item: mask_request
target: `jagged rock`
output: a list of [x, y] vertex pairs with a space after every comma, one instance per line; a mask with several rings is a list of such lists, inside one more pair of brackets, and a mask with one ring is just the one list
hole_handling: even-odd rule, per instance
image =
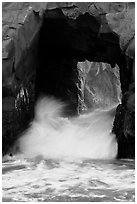
[[102, 14], [113, 13], [122, 12], [126, 6], [126, 3], [124, 2], [101, 2], [103, 3], [99, 2], [91, 2], [89, 8], [91, 14], [97, 16], [101, 14], [102, 16]]
[[125, 10], [123, 12], [112, 14], [111, 13], [106, 15], [106, 17], [108, 21], [108, 23], [112, 30], [119, 35], [120, 39], [120, 45], [123, 50], [127, 48], [128, 44], [133, 37], [134, 37], [135, 33], [135, 9], [133, 8]]
[[135, 156], [135, 112], [134, 112], [135, 110], [133, 106], [134, 102], [134, 94], [132, 95], [129, 94], [131, 93], [126, 93], [123, 97], [122, 101], [124, 102], [118, 106], [116, 112], [115, 120], [114, 122], [113, 131], [116, 135], [118, 143], [118, 153], [117, 157], [120, 158], [134, 158]]
[[135, 57], [135, 38], [133, 38], [130, 42], [126, 50], [126, 55], [134, 59]]
[[131, 124], [134, 125], [134, 116], [131, 117], [131, 115], [127, 110], [121, 103], [117, 108], [116, 113], [113, 130], [114, 133], [116, 134], [118, 143], [118, 153], [117, 158], [134, 158], [135, 156], [135, 133], [133, 132], [134, 128], [133, 125], [131, 128]]
[[[20, 68], [19, 64], [24, 56], [24, 52], [26, 52], [26, 56], [28, 53], [28, 49], [30, 49], [32, 41], [36, 36], [39, 31], [41, 24], [41, 18], [38, 16], [34, 14], [31, 5], [32, 4], [20, 2], [22, 3], [3, 3], [3, 23], [4, 25], [3, 38], [3, 80], [4, 86], [6, 86], [7, 76], [12, 75], [14, 75], [14, 70], [18, 72]], [[20, 77], [17, 73], [17, 78], [21, 78], [25, 76]], [[13, 78], [12, 76], [10, 77]]]
[[[134, 116], [134, 91], [129, 88], [135, 78], [135, 64], [130, 63], [129, 67], [127, 64], [125, 54], [134, 60], [135, 54], [135, 3], [133, 2], [76, 2], [3, 2], [2, 5], [3, 12], [2, 13], [2, 42], [3, 46], [2, 55], [3, 67], [2, 71], [3, 77], [3, 108], [4, 112], [3, 117], [4, 124], [3, 133], [5, 136], [4, 145], [8, 140], [8, 135], [12, 134], [10, 141], [11, 141], [18, 131], [19, 126], [15, 128], [15, 121], [18, 121], [18, 116], [16, 109], [12, 109], [15, 103], [22, 87], [25, 89], [30, 90], [29, 93], [30, 98], [34, 103], [34, 98], [33, 91], [39, 91], [34, 88], [36, 70], [41, 70], [39, 66], [43, 66], [43, 70], [49, 67], [54, 67], [49, 78], [51, 77], [51, 81], [58, 76], [61, 79], [58, 72], [55, 68], [57, 66], [62, 66], [62, 60], [66, 60], [70, 61], [72, 66], [76, 67], [78, 61], [85, 61], [85, 59], [96, 62], [109, 63], [114, 68], [116, 63], [120, 68], [120, 76], [122, 91], [123, 94], [127, 93], [128, 97], [126, 101], [126, 105], [122, 103], [122, 107], [126, 112], [126, 117], [124, 114], [120, 116], [122, 127], [125, 127], [125, 124], [129, 123], [128, 129], [122, 128], [122, 131], [117, 121], [115, 125], [117, 137], [123, 138], [123, 140], [120, 139], [120, 144], [123, 145], [122, 149], [124, 149], [124, 145], [121, 141], [126, 140], [124, 135], [134, 136], [133, 126]], [[67, 77], [67, 80], [72, 78], [71, 85], [66, 82], [65, 86], [68, 88], [65, 98], [71, 97], [70, 101], [75, 104], [77, 92], [76, 83], [77, 83], [75, 69], [72, 71], [67, 71], [68, 75], [72, 74], [74, 77]], [[43, 26], [46, 18], [46, 26], [41, 43], [41, 56], [38, 56], [39, 44], [41, 32], [41, 27]], [[60, 80], [57, 80], [58, 93], [63, 94], [65, 88], [60, 87]], [[38, 60], [45, 60], [44, 52], [46, 52], [48, 60], [43, 64], [38, 62]], [[43, 81], [38, 80], [38, 83], [44, 84], [45, 76], [43, 76]], [[56, 76], [52, 77], [55, 71], [57, 72]], [[9, 106], [6, 104], [9, 97]], [[63, 67], [58, 70], [65, 69], [64, 65]], [[55, 61], [55, 65], [50, 62]], [[59, 20], [55, 22], [55, 18]], [[62, 77], [66, 77], [63, 73]], [[30, 89], [30, 81], [32, 86]], [[123, 101], [126, 96], [124, 94]], [[127, 140], [125, 145], [128, 145]], [[93, 73], [91, 73], [91, 79]], [[31, 105], [29, 107], [31, 110]]]
[[[10, 45], [10, 41], [14, 41], [15, 52], [16, 53], [12, 52], [12, 58], [14, 58], [14, 65], [16, 70], [20, 68], [18, 65], [21, 60], [24, 56], [24, 50], [31, 46], [32, 39], [36, 36], [39, 31], [41, 25], [42, 17], [39, 13], [43, 10], [50, 10], [58, 8], [64, 9], [64, 15], [73, 17], [73, 9], [75, 17], [75, 12], [77, 13], [75, 18], [84, 13], [88, 12], [93, 15], [96, 13], [96, 17], [98, 14], [97, 20], [101, 21], [102, 23], [100, 27], [99, 33], [110, 33], [110, 29], [108, 26], [108, 22], [113, 31], [114, 31], [120, 35], [122, 49], [126, 45], [133, 36], [134, 32], [134, 9], [133, 4], [129, 4], [129, 10], [123, 12], [127, 4], [125, 3], [106, 3], [86, 2], [88, 3], [76, 2], [59, 3], [52, 2], [46, 3], [48, 2], [43, 2], [37, 3], [33, 2], [27, 3], [29, 2], [6, 3], [6, 1], [3, 5], [3, 45], [5, 50], [6, 39], [8, 36], [9, 40], [8, 42]], [[126, 54], [133, 52], [134, 46], [134, 42], [133, 41], [127, 50]], [[106, 16], [108, 21], [103, 22], [101, 19], [103, 14], [107, 14]], [[3, 66], [4, 73], [6, 71], [5, 64]], [[7, 55], [11, 51], [7, 50]], [[5, 53], [2, 58], [5, 59]], [[118, 17], [121, 15], [122, 19]], [[33, 13], [34, 10], [37, 13]], [[115, 19], [119, 19], [116, 21]], [[124, 27], [123, 25], [124, 20]], [[122, 28], [122, 33], [121, 31]]]
[[112, 106], [119, 103], [120, 99], [120, 86], [118, 74], [115, 72], [119, 72], [119, 68], [117, 67], [113, 70], [110, 65], [106, 63], [96, 62], [90, 62], [86, 60], [85, 62], [80, 62], [78, 63], [79, 77], [80, 82], [79, 89], [80, 89], [79, 102], [81, 107], [79, 111], [81, 112], [86, 110], [93, 109], [101, 107], [105, 108], [106, 107]]

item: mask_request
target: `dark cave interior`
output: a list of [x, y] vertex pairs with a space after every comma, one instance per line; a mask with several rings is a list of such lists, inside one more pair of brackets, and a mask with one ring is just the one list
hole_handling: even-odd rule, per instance
[[[111, 31], [107, 33], [99, 33], [100, 25], [100, 18], [98, 21], [92, 16], [88, 14], [82, 15], [75, 19], [70, 19], [64, 16], [60, 9], [56, 9], [51, 11], [47, 11], [46, 10], [42, 27], [40, 31], [40, 35], [38, 53], [38, 68], [36, 72], [36, 82], [35, 84], [36, 98], [41, 95], [51, 95], [64, 101], [68, 104], [68, 108], [65, 113], [68, 116], [72, 116], [77, 114], [78, 102], [78, 90], [77, 85], [79, 76], [78, 75], [77, 67], [77, 63], [83, 61], [87, 60], [95, 62], [102, 62], [109, 63], [113, 69], [116, 63], [120, 68], [120, 74], [121, 90], [123, 94], [129, 90], [129, 86], [132, 82], [132, 71], [133, 61], [130, 57], [129, 59], [120, 48], [119, 43], [119, 39], [117, 35]], [[122, 133], [118, 140], [119, 147], [118, 153], [118, 157], [132, 157], [134, 154], [134, 143], [131, 139], [127, 139]], [[114, 133], [115, 131], [117, 136], [120, 132], [114, 128]], [[119, 116], [120, 118], [124, 116]]]
[[[35, 82], [36, 98], [37, 98], [41, 95], [51, 95], [56, 97], [68, 103], [70, 107], [68, 110], [68, 115], [72, 115], [77, 113], [78, 100], [77, 98], [78, 94], [78, 90], [76, 85], [78, 82], [78, 78], [77, 63], [86, 60], [98, 62], [106, 62], [110, 64], [112, 68], [117, 64], [118, 64], [120, 68], [124, 67], [124, 70], [127, 62], [125, 56], [122, 52], [119, 45], [119, 39], [117, 35], [111, 31], [108, 33], [99, 33], [100, 25], [100, 20], [97, 21], [94, 17], [88, 14], [81, 15], [76, 19], [70, 19], [64, 16], [64, 15], [60, 9], [54, 9], [56, 10], [46, 11], [44, 17], [43, 24], [40, 31], [39, 45], [38, 50], [38, 65], [36, 73], [36, 84]], [[127, 69], [127, 74], [125, 70], [123, 77], [123, 71], [121, 77], [123, 78], [121, 86], [123, 86], [122, 91], [128, 90], [127, 80], [130, 80], [124, 75], [129, 74]]]
[[[14, 143], [20, 132], [26, 128], [33, 116], [32, 111], [34, 107], [34, 104], [40, 96], [44, 95], [53, 96], [63, 101], [68, 104], [67, 108], [65, 111], [65, 115], [70, 116], [78, 115], [78, 91], [77, 83], [79, 83], [79, 77], [77, 67], [77, 63], [87, 60], [91, 62], [104, 62], [110, 64], [113, 69], [116, 63], [120, 69], [120, 79], [122, 95], [129, 91], [129, 85], [134, 81], [132, 72], [133, 60], [125, 55], [125, 52], [120, 49], [119, 41], [119, 37], [107, 27], [107, 32], [100, 32], [101, 22], [101, 18], [97, 19], [87, 13], [81, 15], [75, 19], [67, 18], [63, 13], [61, 9], [54, 9], [52, 10], [46, 10], [44, 14], [42, 26], [36, 38], [38, 40], [38, 47], [36, 46], [37, 42], [34, 42], [29, 50], [37, 50], [37, 54], [33, 55], [33, 51], [30, 56], [26, 56], [26, 62], [22, 62], [27, 64], [26, 70], [34, 72], [33, 67], [29, 65], [30, 61], [36, 62], [36, 70], [34, 82], [35, 90], [33, 90], [35, 95], [34, 103], [28, 104], [28, 108], [20, 98], [19, 105], [21, 108], [21, 114], [15, 118], [19, 121], [18, 117], [20, 117], [21, 126], [17, 127], [13, 124], [13, 130], [11, 134], [11, 138], [9, 137], [7, 142], [6, 136], [3, 140], [3, 144], [9, 144]], [[118, 138], [119, 148], [118, 156], [121, 158], [128, 157], [134, 157], [134, 139], [126, 138], [124, 134], [124, 128], [125, 112], [128, 110], [122, 109], [122, 110], [115, 120], [115, 125], [114, 132]], [[3, 146], [3, 152], [5, 153], [9, 147]], [[6, 134], [10, 135], [11, 130], [6, 130]], [[30, 78], [28, 77], [24, 77], [25, 80]], [[124, 98], [122, 102], [124, 105]], [[18, 70], [22, 70], [22, 66], [21, 68]]]

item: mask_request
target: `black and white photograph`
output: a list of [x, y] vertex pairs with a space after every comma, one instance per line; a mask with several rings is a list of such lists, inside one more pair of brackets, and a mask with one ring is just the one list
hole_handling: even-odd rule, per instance
[[107, 1], [84, 2], [79, 1], [69, 2], [45, 2], [32, 1], [17, 2], [1, 1], [2, 17], [2, 122], [2, 202], [109, 202], [135, 202], [135, 1], [115, 2]]

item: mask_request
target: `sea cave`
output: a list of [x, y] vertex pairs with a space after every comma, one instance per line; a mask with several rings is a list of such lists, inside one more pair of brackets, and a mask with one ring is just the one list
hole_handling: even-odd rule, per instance
[[[5, 2], [3, 5], [3, 56], [2, 60], [3, 64], [2, 71], [3, 76], [2, 81], [2, 129], [2, 149], [3, 155], [10, 153], [12, 147], [21, 133], [27, 128], [29, 123], [34, 118], [34, 107], [38, 98], [42, 96], [53, 96], [67, 103], [67, 107], [64, 113], [66, 117], [72, 117], [89, 111], [98, 107], [106, 107], [113, 103], [119, 104], [117, 108], [112, 131], [115, 133], [118, 144], [118, 151], [117, 158], [135, 158], [135, 107], [134, 102], [135, 98], [134, 45], [134, 18], [133, 14], [134, 8], [134, 3], [110, 3], [106, 4], [98, 3], [51, 3], [9, 3]], [[10, 10], [10, 16], [6, 16]]]

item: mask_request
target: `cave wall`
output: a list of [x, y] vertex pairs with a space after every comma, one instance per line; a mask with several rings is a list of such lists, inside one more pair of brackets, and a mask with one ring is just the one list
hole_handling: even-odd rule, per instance
[[91, 111], [97, 108], [110, 108], [114, 106], [115, 106], [121, 102], [121, 87], [119, 75], [119, 68], [117, 65], [112, 69], [110, 65], [110, 64], [105, 63], [101, 62], [91, 62], [87, 60], [83, 62], [78, 62], [79, 80], [79, 101], [78, 103], [79, 107], [79, 111], [80, 113], [87, 112]]
[[[39, 64], [36, 75], [36, 94], [51, 95], [61, 99], [70, 105], [70, 110], [68, 107], [68, 115], [70, 116], [71, 111], [74, 116], [78, 112], [80, 112], [81, 90], [80, 83], [82, 84], [81, 80], [81, 76], [80, 67], [82, 67], [82, 73], [87, 72], [85, 64], [87, 60], [86, 59], [90, 60], [89, 62], [92, 66], [89, 65], [91, 69], [85, 77], [87, 82], [84, 96], [85, 100], [85, 104], [88, 111], [92, 108], [103, 107], [107, 106], [109, 102], [111, 105], [115, 102], [116, 103], [117, 94], [115, 90], [115, 84], [113, 78], [115, 77], [113, 73], [114, 69], [112, 69], [110, 65], [99, 61], [110, 62], [114, 67], [114, 63], [118, 63], [121, 59], [122, 55], [121, 50], [119, 46], [119, 41], [118, 36], [114, 35], [110, 30], [106, 37], [101, 32], [99, 36], [100, 24], [96, 19], [96, 18], [88, 14], [82, 15], [74, 19], [69, 19], [64, 16], [63, 12], [59, 9], [55, 9], [51, 11], [46, 11], [44, 14], [44, 19], [42, 27], [40, 31], [39, 48]], [[92, 60], [98, 61], [92, 64]], [[93, 89], [92, 86], [96, 83]], [[99, 75], [96, 78], [95, 75]]]
[[[45, 18], [54, 19], [58, 18], [65, 19], [73, 31], [80, 33], [79, 37], [77, 39], [75, 34], [71, 34], [72, 41], [69, 40], [67, 50], [71, 46], [72, 55], [77, 52], [77, 59], [69, 57], [70, 64], [68, 67], [72, 65], [75, 69], [77, 65], [76, 61], [85, 61], [86, 59], [93, 62], [98, 62], [109, 63], [113, 69], [117, 63], [120, 69], [120, 78], [122, 93], [122, 104], [118, 107], [113, 130], [116, 134], [118, 140], [120, 152], [118, 153], [120, 157], [134, 156], [134, 117], [135, 107], [134, 103], [135, 87], [134, 83], [135, 79], [134, 73], [135, 61], [135, 4], [134, 2], [123, 2], [119, 3], [111, 2], [107, 2], [103, 3], [97, 2], [44, 2], [37, 3], [33, 2], [17, 2], [13, 3], [9, 2], [2, 2], [2, 49], [2, 96], [3, 104], [2, 108], [3, 126], [3, 153], [7, 152], [11, 143], [15, 140], [17, 135], [21, 132], [28, 122], [33, 116], [32, 111], [34, 104], [36, 92], [42, 89], [42, 85], [38, 84], [35, 80], [37, 70], [39, 66], [38, 60], [39, 56], [38, 50], [39, 44], [39, 34]], [[45, 62], [48, 69], [44, 71], [47, 75], [51, 69], [51, 58], [50, 62]], [[59, 62], [59, 69], [61, 74], [61, 63], [65, 63], [69, 60], [64, 56], [64, 62]], [[75, 95], [71, 97], [73, 102], [75, 105], [77, 100]], [[65, 48], [64, 50], [61, 54], [65, 54]], [[52, 62], [52, 66], [55, 67], [54, 62]], [[75, 92], [77, 92], [76, 86], [74, 88]], [[56, 42], [61, 43], [57, 38]], [[74, 80], [75, 78], [76, 73], [74, 71]], [[119, 127], [119, 117], [121, 122]], [[62, 46], [65, 44], [62, 40]], [[68, 98], [68, 92], [65, 97]], [[83, 16], [87, 16], [84, 20]], [[53, 37], [53, 43], [55, 40]], [[68, 53], [66, 50], [66, 56]]]

